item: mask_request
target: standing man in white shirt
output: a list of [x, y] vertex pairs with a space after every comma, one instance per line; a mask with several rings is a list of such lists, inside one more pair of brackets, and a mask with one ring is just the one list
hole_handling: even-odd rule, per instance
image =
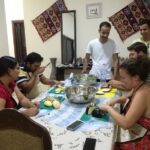
[[[111, 25], [110, 23], [105, 21], [106, 22], [102, 22], [99, 26], [99, 31], [100, 37], [90, 41], [87, 47], [84, 64], [83, 68], [82, 73], [86, 73], [88, 64], [91, 56], [92, 62], [92, 67], [89, 73], [95, 76], [99, 79], [101, 80], [102, 73], [102, 69], [105, 68], [106, 72], [106, 80], [109, 80], [113, 78], [115, 79], [117, 78], [119, 61], [118, 58], [118, 54], [119, 52], [117, 48], [116, 44], [113, 40], [109, 38], [109, 34], [111, 29]], [[114, 68], [113, 75], [112, 74], [112, 68]]]
[[140, 38], [133, 41], [133, 43], [137, 42], [141, 42], [145, 44], [147, 46], [148, 50], [148, 54], [150, 57], [150, 19], [141, 19], [139, 23], [140, 32], [141, 36]]

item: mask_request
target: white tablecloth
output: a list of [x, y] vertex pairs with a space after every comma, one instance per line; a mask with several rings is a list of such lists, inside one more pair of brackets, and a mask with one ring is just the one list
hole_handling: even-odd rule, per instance
[[[99, 121], [97, 125], [95, 122], [86, 123], [78, 130], [74, 131], [70, 131], [66, 129], [66, 126], [70, 124], [72, 122], [76, 120], [80, 119], [81, 116], [80, 113], [83, 114], [86, 108], [86, 107], [81, 106], [81, 108], [76, 108], [75, 104], [72, 104], [67, 101], [69, 100], [65, 99], [62, 103], [60, 109], [56, 110], [40, 110], [39, 114], [31, 118], [34, 120], [47, 128], [49, 132], [52, 139], [53, 146], [53, 150], [83, 150], [83, 146], [85, 141], [87, 137], [90, 138], [95, 138], [96, 140], [96, 145], [95, 150], [110, 150], [113, 148], [113, 144], [115, 139], [115, 126], [112, 120], [110, 118], [108, 122], [105, 122]], [[37, 98], [32, 101], [40, 101], [49, 95], [50, 96], [56, 96], [56, 94], [48, 94], [48, 92], [46, 92], [41, 94], [38, 98]], [[79, 115], [72, 115], [77, 110]], [[104, 103], [102, 102], [104, 98], [100, 98], [100, 102]], [[69, 103], [69, 106], [70, 107], [63, 108]], [[65, 119], [70, 117], [68, 116], [70, 115], [73, 116], [69, 118], [71, 119]], [[111, 98], [105, 98], [107, 100]], [[63, 109], [67, 109], [64, 112]], [[65, 121], [67, 120], [68, 122]]]

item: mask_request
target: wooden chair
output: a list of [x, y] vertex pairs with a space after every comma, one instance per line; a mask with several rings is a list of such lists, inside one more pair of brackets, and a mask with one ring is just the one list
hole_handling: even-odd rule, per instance
[[26, 116], [14, 109], [4, 109], [0, 111], [0, 150], [43, 150], [52, 150], [52, 143], [51, 138], [47, 129], [41, 125], [37, 123], [28, 117]]

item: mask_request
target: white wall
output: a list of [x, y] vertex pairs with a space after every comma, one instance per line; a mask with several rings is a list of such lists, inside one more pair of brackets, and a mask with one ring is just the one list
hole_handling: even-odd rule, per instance
[[0, 27], [0, 56], [9, 55], [14, 56], [14, 49], [13, 40], [12, 25], [12, 21], [15, 20], [24, 20], [23, 9], [23, 0], [0, 0], [0, 22], [1, 26]]
[[74, 15], [71, 13], [63, 13], [62, 18], [63, 18], [62, 22], [64, 27], [63, 30], [63, 35], [64, 35], [72, 39], [74, 39]]
[[9, 55], [8, 45], [7, 32], [6, 24], [5, 13], [4, 0], [0, 0], [0, 56]]
[[5, 0], [5, 6], [6, 14], [7, 30], [8, 42], [9, 50], [9, 54], [12, 56], [14, 56], [14, 47], [13, 40], [12, 25], [12, 21], [15, 20], [24, 20], [23, 7], [23, 0]]
[[[108, 21], [108, 17], [109, 17], [124, 7], [128, 4], [134, 0], [112, 0], [114, 1], [106, 0], [65, 0], [65, 2], [69, 10], [76, 10], [77, 33], [77, 57], [84, 57], [85, 53], [85, 50], [87, 45], [90, 40], [96, 37], [99, 37], [98, 30], [98, 29], [100, 22], [104, 21]], [[44, 62], [46, 65], [46, 63], [50, 57], [57, 57], [57, 64], [61, 64], [61, 43], [60, 32], [55, 35], [45, 42], [43, 42], [40, 38], [31, 21], [46, 9], [52, 5], [55, 1], [56, 0], [24, 0], [24, 4], [25, 26], [27, 47], [27, 49], [28, 53], [32, 51], [35, 51], [41, 54], [45, 58]], [[112, 26], [110, 37], [117, 41], [121, 51], [120, 55], [123, 56], [128, 56], [128, 54], [126, 48], [130, 44], [133, 39], [138, 37], [139, 33], [132, 36], [126, 40], [127, 41], [122, 42], [116, 30]], [[101, 1], [102, 5], [102, 18], [92, 19], [87, 19], [86, 16], [86, 4], [91, 3], [96, 3]]]

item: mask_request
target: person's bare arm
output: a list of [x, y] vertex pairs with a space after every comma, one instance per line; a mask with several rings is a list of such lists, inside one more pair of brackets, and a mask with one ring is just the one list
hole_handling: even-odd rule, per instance
[[44, 67], [40, 67], [39, 69], [35, 71], [30, 79], [22, 82], [20, 83], [18, 83], [19, 88], [21, 88], [25, 93], [29, 93], [35, 84], [38, 77], [38, 75], [39, 77], [41, 73], [42, 74], [44, 72], [45, 68]]
[[37, 75], [33, 75], [30, 79], [31, 80], [27, 80], [20, 83], [18, 83], [18, 88], [19, 86], [20, 90], [21, 88], [24, 93], [29, 93], [35, 84], [35, 83], [37, 79]]
[[[18, 92], [20, 90], [17, 88], [15, 88], [15, 90], [18, 100], [21, 99], [21, 101], [20, 101], [22, 105], [26, 106], [28, 109], [21, 111], [20, 112], [28, 116], [33, 116], [37, 114], [38, 112], [38, 107], [35, 107], [37, 106], [33, 103], [27, 100], [26, 99], [22, 94]], [[4, 105], [6, 105], [6, 101], [4, 99], [0, 98], [0, 110], [1, 110], [5, 108], [7, 107]]]
[[127, 95], [122, 95], [124, 96], [121, 96], [117, 98], [111, 100], [106, 103], [110, 106], [112, 106], [116, 104], [116, 103], [123, 104], [125, 103], [128, 97]]
[[35, 116], [39, 111], [37, 107], [32, 107], [27, 109], [19, 112], [21, 112], [21, 113], [27, 116], [32, 117], [30, 116]]
[[24, 96], [17, 86], [16, 86], [14, 91], [15, 91], [16, 94], [20, 104], [21, 104], [21, 106], [26, 108], [37, 107], [35, 103], [31, 102], [28, 98]]
[[114, 79], [117, 79], [118, 78], [119, 70], [119, 60], [118, 53], [114, 53], [116, 54], [113, 54], [113, 60], [114, 72], [113, 73]]
[[[30, 101], [28, 100], [23, 100], [27, 98], [20, 92], [20, 91], [17, 86], [16, 86], [14, 90], [14, 92], [15, 92], [18, 99], [21, 105], [22, 103], [22, 101], [26, 101], [28, 102], [24, 105], [29, 108], [30, 107], [32, 106]], [[5, 107], [6, 103], [6, 100], [2, 98], [0, 98], [0, 109], [4, 109], [6, 106]]]
[[43, 84], [52, 86], [58, 84], [64, 84], [62, 82], [55, 80], [51, 80], [47, 78], [43, 75], [41, 76], [40, 77], [41, 84], [42, 82]]
[[120, 81], [116, 80], [110, 80], [108, 83], [109, 85], [118, 89], [123, 90], [130, 90], [128, 89], [127, 89], [124, 83]]
[[[147, 94], [144, 92], [139, 92], [139, 93], [135, 95], [133, 99], [130, 107], [128, 111], [125, 116], [120, 114], [121, 113], [119, 113], [114, 109], [110, 106], [106, 104], [107, 105], [100, 106], [100, 110], [101, 109], [108, 112], [116, 122], [118, 125], [125, 129], [127, 129], [131, 127], [138, 121], [141, 116], [143, 116], [147, 108], [148, 94]], [[143, 96], [144, 95], [146, 96]]]
[[87, 72], [87, 68], [89, 63], [90, 58], [90, 54], [86, 53], [86, 55], [84, 59], [84, 61], [82, 73], [86, 73]]
[[41, 76], [40, 77], [41, 84], [42, 83], [46, 85], [54, 85], [55, 83], [55, 81], [53, 80], [51, 80], [47, 78], [43, 75]]
[[20, 112], [28, 116], [33, 116], [37, 114], [39, 110], [38, 109], [39, 106], [35, 103], [32, 102], [22, 94], [17, 86], [15, 88], [15, 92], [20, 103], [22, 107], [28, 108], [25, 110], [21, 110]]
[[116, 105], [115, 104], [117, 103], [124, 104], [128, 98], [129, 97], [132, 95], [133, 91], [134, 90], [130, 90], [126, 95], [123, 95], [117, 98], [111, 100], [106, 103], [110, 106]]

